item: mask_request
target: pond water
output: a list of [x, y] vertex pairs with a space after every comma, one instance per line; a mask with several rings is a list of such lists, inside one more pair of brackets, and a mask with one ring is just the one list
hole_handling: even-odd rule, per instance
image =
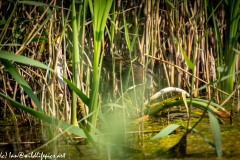
[[[149, 139], [155, 135], [159, 131], [166, 127], [167, 123], [161, 118], [153, 118], [148, 122], [144, 123], [144, 136], [143, 140], [141, 134], [139, 135], [138, 131], [142, 126], [141, 124], [129, 123], [126, 124], [126, 134], [124, 134], [124, 128], [119, 121], [109, 123], [107, 128], [102, 127], [102, 132], [107, 141], [111, 143], [108, 149], [103, 145], [99, 145], [99, 152], [90, 144], [83, 144], [77, 142], [81, 141], [76, 137], [74, 141], [76, 145], [65, 143], [63, 136], [58, 139], [55, 146], [56, 152], [60, 159], [106, 159], [111, 158], [112, 160], [129, 159], [178, 159], [173, 155], [166, 152], [179, 141], [184, 132], [185, 131], [180, 129], [173, 133], [161, 139], [150, 141]], [[12, 155], [17, 154], [21, 151], [25, 154], [30, 153], [35, 149], [43, 145], [42, 141], [43, 137], [46, 133], [42, 134], [42, 130], [38, 127], [32, 126], [20, 126], [16, 128], [12, 125], [1, 125], [0, 134], [0, 157], [11, 153]], [[240, 124], [238, 119], [239, 115], [237, 115], [233, 124], [229, 124], [229, 120], [224, 120], [224, 124], [220, 124], [222, 139], [223, 159], [240, 159], [240, 154], [239, 150], [240, 146]], [[187, 155], [184, 159], [217, 159], [214, 149], [204, 141], [202, 137], [195, 133], [190, 133], [187, 138]], [[196, 129], [206, 136], [209, 140], [213, 142], [208, 118], [204, 118], [198, 125]], [[42, 154], [43, 152], [47, 156], [51, 155], [51, 146], [49, 144], [38, 150], [34, 151], [34, 153]], [[180, 124], [185, 125], [187, 122], [180, 119], [175, 119], [174, 121], [170, 121], [171, 124]], [[19, 145], [12, 143], [18, 140], [21, 142], [36, 142], [34, 143], [22, 143]], [[192, 120], [192, 126], [194, 123], [195, 119]], [[16, 132], [18, 129], [19, 135]]]

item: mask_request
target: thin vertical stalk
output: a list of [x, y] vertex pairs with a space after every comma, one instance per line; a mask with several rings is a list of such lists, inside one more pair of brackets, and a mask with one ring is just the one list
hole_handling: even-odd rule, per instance
[[16, 9], [18, 2], [14, 2], [14, 7], [12, 11], [7, 20], [6, 25], [5, 23], [4, 27], [1, 32], [0, 37], [1, 37], [0, 40], [0, 44], [2, 44], [3, 39], [4, 39], [6, 34], [9, 27], [10, 22], [12, 19], [14, 13]]
[[[72, 21], [73, 39], [73, 54], [72, 58], [73, 62], [72, 70], [73, 76], [73, 84], [75, 84], [75, 86], [79, 88], [80, 87], [79, 78], [79, 55], [78, 40], [78, 36], [77, 21], [75, 5], [75, 0], [72, 0]], [[77, 125], [77, 114], [76, 110], [77, 106], [77, 96], [75, 92], [72, 92], [72, 96], [71, 113], [71, 124], [73, 125]]]
[[[204, 49], [205, 48], [206, 48], [205, 63], [206, 80], [209, 84], [210, 80], [210, 74], [209, 72], [210, 64], [209, 60], [210, 62], [210, 49], [209, 51], [210, 46], [208, 42], [209, 42], [209, 36], [207, 36], [203, 39], [206, 39], [204, 43], [205, 43]], [[207, 91], [207, 95], [208, 99], [211, 99], [211, 92], [210, 87], [208, 87], [206, 89]], [[208, 14], [205, 6], [205, 17], [206, 21], [208, 17]], [[208, 26], [207, 23], [204, 24], [206, 24], [205, 27], [207, 30]], [[210, 32], [210, 29], [209, 29], [206, 31]]]

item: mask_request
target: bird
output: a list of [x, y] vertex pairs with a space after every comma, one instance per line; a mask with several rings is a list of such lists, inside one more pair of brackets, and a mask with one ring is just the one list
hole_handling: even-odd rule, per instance
[[114, 53], [113, 56], [104, 56], [103, 61], [103, 68], [105, 68], [107, 72], [113, 73], [111, 72], [115, 71], [115, 74], [118, 81], [122, 80], [124, 84], [128, 83], [128, 85], [138, 85], [143, 83], [144, 70], [145, 68], [136, 58], [131, 61], [130, 58], [124, 57], [118, 54]]

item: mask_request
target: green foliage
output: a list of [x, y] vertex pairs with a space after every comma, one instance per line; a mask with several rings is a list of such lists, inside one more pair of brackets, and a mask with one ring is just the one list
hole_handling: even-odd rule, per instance
[[[240, 54], [237, 49], [239, 30], [239, 1], [222, 0], [217, 3], [208, 0], [199, 2], [175, 1], [164, 1], [164, 5], [158, 1], [152, 1], [140, 7], [137, 1], [132, 2], [124, 1], [119, 2], [111, 0], [72, 0], [69, 9], [65, 5], [70, 1], [62, 1], [62, 6], [57, 0], [47, 3], [32, 1], [9, 1], [9, 6], [0, 8], [7, 11], [0, 22], [0, 59], [1, 63], [12, 77], [19, 85], [31, 99], [31, 103], [35, 103], [38, 111], [25, 106], [7, 96], [9, 91], [0, 91], [0, 97], [4, 98], [8, 103], [21, 109], [47, 123], [88, 139], [98, 149], [95, 140], [108, 144], [97, 126], [97, 119], [108, 128], [109, 133], [116, 130], [108, 126], [109, 115], [116, 119], [121, 116], [121, 124], [125, 124], [127, 116], [132, 117], [139, 114], [139, 104], [143, 105], [148, 96], [141, 94], [147, 88], [143, 85], [129, 87], [128, 81], [133, 75], [133, 62], [137, 56], [143, 64], [143, 70], [151, 70], [155, 76], [156, 82], [151, 81], [151, 87], [157, 90], [166, 86], [166, 80], [169, 86], [184, 86], [188, 85], [192, 76], [191, 95], [221, 83], [221, 89], [230, 93], [234, 83], [233, 79], [240, 71], [235, 71], [236, 54]], [[185, 128], [184, 139], [192, 131], [197, 133], [211, 146], [215, 148], [217, 156], [222, 157], [222, 146], [220, 128], [215, 112], [215, 107], [224, 113], [226, 110], [217, 104], [207, 100], [182, 97], [178, 95], [150, 105], [150, 109], [145, 107], [144, 112], [154, 115], [161, 110], [177, 105], [186, 106], [189, 123]], [[120, 81], [125, 85], [119, 89], [114, 88], [113, 99], [108, 89], [109, 78], [106, 84], [105, 92], [101, 93], [100, 87], [102, 79], [102, 60], [105, 55], [111, 55], [116, 52], [130, 59], [127, 76], [120, 74]], [[189, 124], [191, 120], [192, 106], [201, 109], [209, 115], [214, 144], [201, 133], [195, 129], [197, 122], [192, 128]], [[76, 115], [76, 105], [78, 99], [90, 108], [90, 114], [79, 121], [89, 119], [87, 126], [80, 124], [81, 129], [75, 126], [77, 122]], [[66, 102], [72, 103], [71, 112], [71, 125], [58, 119], [58, 109], [64, 109], [68, 113]], [[62, 67], [64, 77], [58, 78], [65, 81], [64, 86], [59, 87], [57, 93], [52, 93], [60, 81], [55, 81], [55, 72], [58, 65]], [[173, 123], [151, 139], [162, 138], [181, 126]], [[216, 59], [217, 67], [212, 70], [217, 72], [217, 79], [209, 76], [210, 51]], [[223, 3], [225, 7], [225, 13], [226, 29], [224, 21], [219, 20], [217, 12]], [[117, 87], [114, 77], [119, 70], [115, 72], [115, 57], [112, 56], [112, 76], [114, 80], [113, 87]], [[25, 72], [26, 68], [31, 70], [33, 75], [38, 73], [39, 80]], [[66, 101], [59, 105], [58, 99], [64, 91], [61, 101]], [[66, 83], [72, 92], [72, 97], [67, 92]], [[47, 115], [48, 105], [50, 106], [52, 116]], [[62, 55], [62, 65], [56, 57]], [[213, 43], [209, 45], [210, 38], [214, 39]], [[105, 103], [104, 95], [109, 99]], [[33, 85], [31, 80], [39, 83]], [[120, 70], [124, 64], [120, 62]], [[125, 127], [123, 135], [127, 135]], [[104, 109], [110, 114], [105, 114]], [[211, 95], [209, 89], [207, 94]], [[46, 104], [41, 105], [40, 101]], [[142, 123], [142, 130], [145, 124]], [[25, 12], [21, 14], [23, 8]], [[212, 48], [217, 49], [212, 52]], [[1, 78], [6, 78], [4, 74]], [[226, 38], [223, 42], [222, 37]], [[137, 103], [138, 99], [142, 102]], [[72, 71], [68, 72], [71, 67]], [[115, 103], [107, 103], [110, 101]], [[114, 104], [121, 103], [122, 105]]]
[[30, 65], [40, 68], [52, 71], [53, 73], [53, 70], [44, 64], [38, 61], [31, 59], [27, 57], [16, 54], [11, 53], [6, 51], [0, 50], [0, 58], [6, 60], [8, 60], [23, 64], [24, 65]]
[[[80, 123], [82, 129], [79, 128], [74, 125], [71, 125], [63, 121], [59, 120], [55, 117], [44, 114], [42, 110], [42, 107], [36, 96], [33, 92], [31, 88], [21, 75], [20, 75], [16, 69], [10, 62], [11, 61], [15, 61], [13, 62], [25, 65], [31, 65], [36, 67], [41, 68], [54, 72], [55, 71], [45, 65], [35, 60], [19, 55], [14, 54], [4, 51], [0, 51], [0, 57], [1, 63], [5, 66], [8, 71], [18, 83], [22, 86], [24, 90], [35, 103], [38, 107], [38, 111], [23, 105], [0, 92], [0, 97], [1, 97], [8, 101], [12, 105], [19, 108], [33, 116], [49, 124], [60, 128], [66, 131], [60, 134], [62, 134], [67, 131], [68, 131], [74, 134], [88, 139], [94, 146], [98, 151], [98, 148], [96, 144], [95, 145], [95, 141], [101, 142], [105, 142], [104, 138], [101, 134], [96, 128], [96, 126], [89, 124], [93, 130], [97, 132], [100, 136], [100, 138], [96, 138], [96, 136], [88, 131], [84, 126]], [[82, 99], [82, 100], [85, 104], [89, 105], [90, 101], [90, 99], [80, 90], [71, 82], [67, 79], [63, 77], [62, 77], [72, 90], [78, 97]], [[104, 105], [107, 106], [118, 107], [122, 108], [122, 106], [112, 103], [108, 103], [110, 104]], [[95, 111], [83, 118], [85, 119], [93, 115], [97, 111]], [[59, 135], [54, 136], [58, 138]], [[84, 119], [80, 120], [81, 121]]]
[[[109, 1], [103, 0], [104, 1], [93, 0], [95, 1], [89, 0], [89, 5], [92, 17], [93, 28], [94, 42], [93, 66], [93, 71], [92, 75], [91, 88], [90, 99], [91, 99], [89, 107], [90, 107], [90, 113], [96, 111], [98, 111], [99, 107], [99, 102], [98, 100], [100, 76], [101, 70], [98, 68], [102, 66], [98, 64], [102, 64], [100, 56], [101, 52], [101, 43], [102, 38], [106, 25], [107, 18], [112, 4], [112, 0], [107, 0]], [[95, 126], [96, 126], [96, 124], [98, 112], [94, 113], [89, 119], [89, 122]], [[89, 127], [90, 132], [93, 132], [93, 128]]]
[[64, 80], [68, 85], [75, 94], [76, 92], [76, 94], [85, 104], [89, 106], [90, 102], [90, 100], [79, 88], [70, 81], [67, 79], [63, 77]]
[[171, 35], [176, 43], [177, 43], [178, 47], [181, 49], [181, 54], [182, 52], [185, 61], [188, 67], [193, 70], [194, 66], [193, 62], [191, 61], [182, 47], [177, 39], [172, 32]]
[[13, 77], [21, 86], [24, 90], [34, 102], [37, 106], [39, 111], [42, 112], [43, 112], [40, 102], [39, 102], [37, 97], [36, 96], [33, 92], [31, 88], [21, 75], [20, 75], [16, 69], [8, 60], [3, 60], [2, 58], [1, 62], [5, 67], [8, 71]]
[[[79, 53], [79, 49], [78, 42], [79, 44], [78, 37], [78, 33], [77, 20], [75, 4], [75, 0], [72, 0], [72, 5], [71, 3], [72, 11], [72, 18], [71, 16], [72, 22], [72, 26], [73, 30], [72, 34], [73, 38], [73, 49], [72, 58], [73, 64], [72, 69], [73, 77], [73, 84], [78, 88], [80, 88], [80, 79], [79, 75], [80, 63]], [[76, 112], [77, 106], [77, 97], [75, 92], [72, 92], [72, 98], [71, 115], [71, 122], [73, 125], [77, 125], [77, 110]]]
[[151, 140], [160, 139], [158, 138], [163, 138], [163, 137], [168, 135], [174, 131], [182, 125], [175, 124], [171, 124], [165, 128], [160, 132], [150, 139]]
[[[44, 122], [49, 123], [51, 125], [55, 125], [53, 126], [59, 127], [74, 134], [87, 138], [87, 137], [83, 130], [75, 126], [69, 124], [65, 122], [61, 121], [54, 117], [50, 116], [47, 115], [41, 112], [37, 111], [33, 109], [23, 105], [16, 101], [8, 97], [2, 93], [0, 91], [0, 96], [6, 100], [8, 100], [10, 103], [11, 104], [25, 111], [35, 117], [43, 121]], [[95, 135], [91, 134], [90, 134], [94, 140], [97, 140]]]
[[50, 6], [48, 4], [40, 2], [34, 1], [18, 1], [21, 3], [29, 5], [40, 6]]
[[43, 64], [39, 62], [28, 58], [20, 55], [16, 55], [5, 51], [0, 51], [0, 57], [1, 63], [5, 66], [8, 71], [13, 77], [21, 86], [28, 95], [34, 102], [37, 106], [39, 111], [42, 112], [43, 112], [42, 107], [36, 95], [34, 94], [32, 89], [24, 79], [19, 73], [16, 69], [10, 62], [10, 61], [14, 61], [22, 64], [29, 65], [33, 65], [40, 68], [47, 69], [53, 71], [52, 69]]
[[[191, 103], [192, 103], [192, 105], [203, 110], [207, 110], [210, 118], [210, 123], [212, 134], [214, 141], [214, 143], [211, 143], [202, 133], [195, 130], [195, 128], [198, 122], [186, 131], [183, 137], [190, 133], [191, 130], [193, 130], [201, 136], [210, 146], [214, 147], [214, 148], [216, 151], [217, 156], [220, 157], [222, 156], [222, 150], [221, 133], [219, 123], [217, 118], [214, 112], [215, 109], [214, 108], [210, 106], [210, 104], [215, 106], [224, 111], [225, 111], [225, 109], [218, 105], [212, 102], [206, 100], [196, 99], [197, 98], [193, 99], [192, 100], [188, 99], [185, 100], [188, 105]], [[171, 133], [175, 130], [180, 127], [184, 128], [188, 128], [177, 124], [171, 124], [165, 128], [160, 132], [156, 135], [149, 140], [151, 140], [158, 139], [170, 134]], [[179, 105], [183, 105], [185, 102], [182, 100], [175, 100], [177, 101], [168, 102], [170, 103], [167, 102], [166, 101], [164, 105], [159, 107], [159, 109], [163, 109], [174, 106]]]
[[[222, 41], [220, 35], [219, 27], [216, 22], [216, 17], [215, 19], [214, 12], [215, 10], [208, 0], [208, 10], [209, 10], [212, 16], [212, 20], [214, 25], [215, 34], [217, 42], [217, 57], [218, 55], [217, 61], [218, 67], [223, 67], [225, 71], [221, 72], [218, 72], [219, 79], [221, 79], [227, 76], [229, 76], [228, 78], [220, 82], [220, 88], [224, 91], [228, 93], [232, 92], [234, 88], [234, 77], [236, 62], [236, 53], [232, 50], [237, 47], [238, 40], [239, 36], [239, 20], [240, 16], [239, 11], [240, 5], [240, 1], [236, 0], [225, 0], [227, 1], [223, 1], [223, 2], [225, 9], [226, 32], [225, 35], [226, 33], [224, 44], [224, 51], [222, 51]], [[222, 3], [222, 1], [218, 3]]]
[[[49, 116], [43, 113], [42, 107], [38, 99], [34, 93], [33, 92], [31, 88], [21, 75], [20, 75], [16, 69], [9, 61], [9, 60], [27, 65], [32, 65], [41, 68], [49, 70], [53, 72], [53, 70], [45, 65], [35, 60], [19, 55], [18, 55], [3, 51], [0, 51], [0, 59], [1, 61], [8, 71], [18, 83], [22, 86], [24, 90], [28, 95], [35, 103], [37, 106], [39, 111], [36, 111], [17, 102], [0, 92], [0, 96], [7, 100], [13, 105], [23, 110], [42, 121], [63, 129], [72, 133], [89, 139], [93, 144], [97, 141], [96, 136], [90, 133], [84, 128], [85, 129], [80, 129], [74, 125], [70, 125], [66, 122], [60, 121], [55, 117], [51, 116]], [[75, 93], [87, 104], [89, 103], [89, 98], [88, 98], [74, 85], [68, 80], [64, 77], [64, 81], [68, 83], [70, 87], [73, 91]], [[90, 117], [93, 113], [89, 115]]]
[[222, 157], [222, 148], [221, 133], [219, 124], [218, 119], [217, 119], [215, 114], [211, 111], [213, 110], [208, 110], [210, 120], [210, 124], [213, 137], [215, 146], [215, 150], [218, 157]]

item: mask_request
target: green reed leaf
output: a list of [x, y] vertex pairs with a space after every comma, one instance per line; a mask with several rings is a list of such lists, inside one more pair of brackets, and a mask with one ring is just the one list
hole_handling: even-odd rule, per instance
[[44, 64], [35, 60], [29, 58], [21, 55], [11, 53], [6, 51], [0, 50], [0, 59], [3, 59], [12, 61], [20, 63], [26, 65], [30, 65], [40, 68], [52, 71], [53, 72], [55, 71]]
[[221, 157], [222, 155], [222, 148], [221, 133], [219, 123], [217, 118], [215, 114], [212, 110], [208, 110], [210, 122], [211, 129], [214, 141], [216, 153], [218, 157]]
[[17, 70], [8, 60], [4, 59], [0, 59], [2, 64], [3, 64], [8, 71], [16, 81], [24, 90], [33, 101], [36, 105], [39, 111], [42, 112], [43, 112], [41, 105], [41, 104], [38, 99], [36, 95], [34, 94], [32, 89], [24, 79], [19, 73]]
[[165, 128], [160, 132], [156, 135], [149, 140], [153, 140], [161, 138], [168, 135], [181, 126], [182, 125], [175, 124], [171, 124]]
[[[61, 121], [54, 117], [52, 117], [40, 112], [26, 106], [25, 106], [18, 102], [8, 97], [4, 94], [1, 91], [0, 93], [0, 97], [1, 97], [10, 102], [12, 105], [21, 109], [35, 117], [43, 121], [44, 122], [48, 123], [57, 127], [59, 127], [72, 133], [82, 137], [87, 138], [87, 137], [83, 130], [73, 125], [71, 125], [63, 121]], [[96, 141], [98, 140], [96, 136], [90, 133], [89, 134], [95, 142]]]

